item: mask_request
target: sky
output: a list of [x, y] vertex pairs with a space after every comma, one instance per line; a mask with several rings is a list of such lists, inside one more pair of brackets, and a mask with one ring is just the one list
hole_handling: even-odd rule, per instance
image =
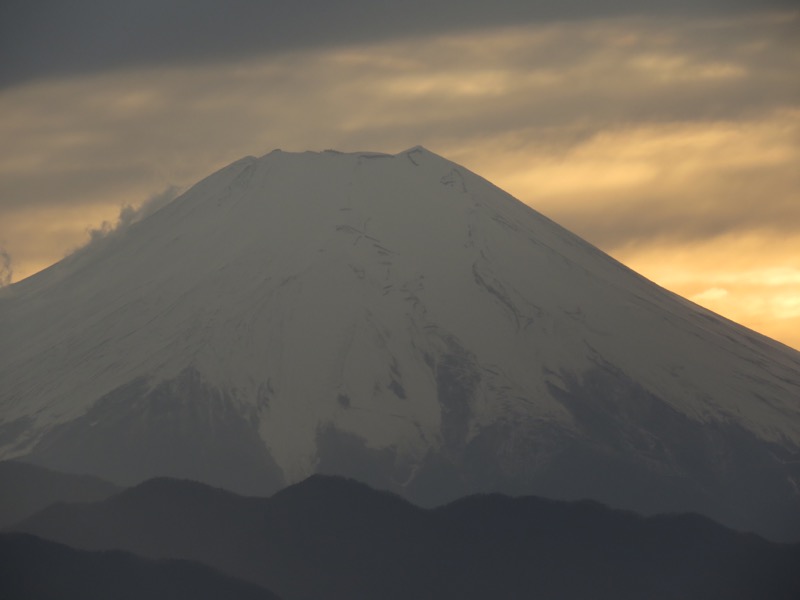
[[387, 1], [153, 0], [6, 0], [0, 4], [0, 268], [0, 286], [16, 282], [57, 261], [106, 230], [130, 219], [141, 206], [157, 207], [211, 172], [246, 155], [262, 155], [274, 149], [398, 152], [419, 144], [471, 169], [657, 283], [712, 310], [800, 350], [800, 10], [794, 0], [680, 0], [667, 3], [648, 0], [426, 0]]

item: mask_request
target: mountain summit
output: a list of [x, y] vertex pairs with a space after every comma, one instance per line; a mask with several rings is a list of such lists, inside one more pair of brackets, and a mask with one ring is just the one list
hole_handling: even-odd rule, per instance
[[800, 353], [703, 309], [651, 283], [473, 173], [418, 146], [399, 154], [275, 151], [261, 158], [246, 157], [220, 170], [150, 216], [91, 245], [46, 270], [0, 292], [0, 456], [129, 483], [162, 475], [196, 479], [246, 493], [268, 493], [318, 472], [350, 476], [430, 505], [472, 492], [491, 491], [593, 499], [642, 512], [696, 510], [732, 526], [779, 538], [800, 538]]

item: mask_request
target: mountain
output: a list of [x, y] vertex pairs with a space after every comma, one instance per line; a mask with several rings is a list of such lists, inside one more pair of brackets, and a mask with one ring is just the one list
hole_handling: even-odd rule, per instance
[[800, 539], [800, 353], [724, 319], [658, 287], [466, 169], [419, 147], [397, 154], [283, 153], [244, 158], [217, 172], [153, 214], [106, 236], [43, 272], [0, 291], [0, 456], [74, 472], [90, 473], [127, 486], [157, 475], [194, 479], [248, 494], [268, 494], [315, 473], [344, 474], [429, 506], [475, 492], [540, 495], [568, 499], [589, 498], [645, 513], [694, 510], [740, 530], [753, 530], [776, 539]]
[[178, 558], [201, 562], [237, 578], [265, 586], [288, 600], [320, 598], [465, 600], [490, 598], [615, 599], [796, 599], [800, 593], [800, 546], [772, 543], [751, 534], [736, 533], [697, 515], [676, 515], [645, 518], [586, 501], [571, 503], [529, 497], [511, 498], [499, 495], [471, 496], [437, 509], [421, 509], [390, 493], [376, 491], [359, 482], [317, 474], [266, 499], [240, 496], [193, 482], [164, 479], [151, 480], [96, 504], [54, 505], [18, 525], [18, 529], [88, 550], [121, 549], [157, 559]]
[[216, 600], [223, 598], [230, 600], [278, 600], [273, 594], [252, 584], [234, 580], [217, 572], [206, 566], [178, 560], [162, 561], [147, 560], [121, 551], [91, 552], [82, 551], [27, 535], [6, 533], [0, 535], [0, 596], [5, 600], [108, 600], [171, 600], [183, 598]]
[[35, 513], [49, 505], [58, 502], [89, 502], [102, 500], [120, 491], [119, 487], [94, 477], [61, 473], [33, 465], [12, 461], [0, 461], [0, 530]]

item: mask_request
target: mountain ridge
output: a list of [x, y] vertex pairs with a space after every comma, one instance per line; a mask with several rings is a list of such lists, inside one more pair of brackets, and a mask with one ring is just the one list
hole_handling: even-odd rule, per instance
[[119, 487], [100, 479], [90, 476], [59, 472], [41, 467], [16, 461], [0, 461], [0, 488], [3, 492], [0, 496], [0, 529], [20, 520], [56, 502], [90, 502], [104, 499], [120, 491]]
[[732, 526], [782, 539], [800, 539], [800, 467], [800, 353], [706, 311], [653, 284], [470, 171], [417, 146], [399, 154], [275, 153], [239, 160], [207, 178], [153, 214], [0, 294], [0, 455], [67, 470], [87, 472], [127, 485], [158, 475], [196, 479], [249, 494], [268, 494], [317, 472], [344, 474], [431, 506], [472, 492], [530, 493], [568, 499], [587, 497], [647, 513], [694, 509]]
[[99, 503], [55, 505], [18, 525], [16, 529], [88, 550], [117, 548], [155, 559], [187, 559], [205, 564], [231, 576], [269, 588], [287, 600], [306, 598], [509, 598], [533, 594], [542, 598], [749, 598], [753, 597], [792, 598], [800, 588], [800, 545], [777, 544], [751, 534], [740, 534], [698, 515], [643, 516], [602, 506], [595, 502], [565, 502], [532, 497], [514, 498], [497, 494], [470, 497], [433, 509], [422, 509], [389, 492], [373, 490], [362, 483], [339, 476], [314, 475], [267, 498], [251, 498], [183, 480], [149, 482]]
[[179, 560], [154, 561], [120, 551], [89, 552], [75, 549], [26, 534], [0, 533], [0, 594], [6, 600], [41, 600], [58, 599], [103, 600], [111, 597], [123, 600], [144, 600], [181, 598], [210, 599], [227, 598], [231, 600], [278, 600], [277, 596], [250, 583], [234, 580], [205, 565]]

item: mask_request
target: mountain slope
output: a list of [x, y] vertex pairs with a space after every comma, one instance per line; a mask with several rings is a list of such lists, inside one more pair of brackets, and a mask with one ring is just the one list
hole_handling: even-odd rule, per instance
[[562, 498], [588, 497], [644, 512], [695, 510], [733, 526], [784, 539], [800, 539], [800, 353], [718, 317], [652, 284], [471, 172], [419, 147], [396, 155], [275, 152], [234, 162], [147, 218], [88, 247], [39, 274], [0, 292], [0, 455], [131, 484], [156, 475], [193, 478], [247, 493], [269, 493], [315, 472], [346, 474], [429, 505], [474, 492], [533, 493]]
[[54, 505], [17, 526], [22, 530], [86, 549], [119, 548], [154, 558], [181, 558], [203, 562], [234, 576], [266, 586], [288, 600], [312, 598], [459, 599], [536, 597], [565, 599], [716, 598], [796, 598], [800, 588], [800, 546], [775, 544], [751, 535], [738, 534], [694, 514], [644, 518], [589, 502], [567, 503], [530, 497], [472, 496], [433, 510], [422, 510], [389, 493], [375, 491], [362, 484], [336, 477], [314, 476], [267, 499], [247, 498], [192, 482], [162, 479], [149, 481], [95, 505]]

